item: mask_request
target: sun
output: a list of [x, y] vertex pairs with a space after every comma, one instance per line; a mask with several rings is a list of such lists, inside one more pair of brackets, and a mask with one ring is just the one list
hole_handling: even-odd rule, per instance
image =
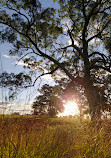
[[64, 112], [63, 113], [59, 113], [58, 116], [67, 116], [72, 115], [73, 116], [79, 114], [79, 111], [77, 103], [74, 101], [69, 101], [65, 104], [64, 105]]

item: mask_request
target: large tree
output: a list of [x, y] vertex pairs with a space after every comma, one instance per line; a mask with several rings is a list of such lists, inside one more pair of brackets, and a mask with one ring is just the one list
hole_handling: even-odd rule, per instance
[[109, 83], [111, 83], [110, 75], [111, 71], [111, 50], [110, 46], [111, 40], [111, 4], [110, 0], [56, 0], [58, 11], [53, 8], [43, 8], [38, 0], [2, 0], [0, 6], [1, 13], [0, 17], [1, 31], [1, 42], [7, 41], [13, 44], [13, 50], [10, 51], [10, 54], [16, 54], [21, 55], [20, 59], [27, 63], [29, 68], [37, 70], [41, 73], [35, 80], [34, 84], [40, 76], [47, 74], [61, 74], [67, 76], [72, 84], [76, 86], [82, 86], [86, 97], [88, 101], [91, 117], [93, 119], [100, 115], [101, 109], [106, 109], [111, 107], [105, 105], [106, 99], [110, 99], [110, 95], [108, 95], [110, 90]]

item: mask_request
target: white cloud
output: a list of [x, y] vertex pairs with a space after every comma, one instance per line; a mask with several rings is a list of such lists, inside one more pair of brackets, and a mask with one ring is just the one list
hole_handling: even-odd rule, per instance
[[[50, 74], [48, 74], [43, 76], [40, 78], [50, 81], [54, 80], [53, 79]], [[39, 64], [38, 67], [37, 65], [35, 69], [38, 68], [44, 71], [44, 73], [48, 73], [48, 71], [41, 66]], [[17, 65], [23, 66], [27, 66], [29, 65], [21, 61], [20, 62], [16, 62]], [[34, 70], [34, 69], [33, 68], [33, 70]]]
[[[26, 105], [21, 105], [17, 104], [13, 105], [10, 109], [10, 112], [19, 112], [21, 114], [30, 114], [32, 110], [32, 105], [33, 101], [31, 101], [25, 104]], [[7, 108], [7, 110], [8, 110], [8, 109]]]
[[19, 105], [18, 103], [14, 102], [15, 103], [11, 102], [9, 102], [5, 103], [4, 101], [4, 105], [2, 102], [2, 107], [0, 104], [0, 113], [4, 114], [2, 113], [6, 114], [10, 114], [15, 112], [19, 112], [21, 114], [29, 113], [30, 114], [32, 110], [32, 106], [33, 100], [29, 101], [27, 101], [29, 102], [24, 105]]
[[10, 56], [6, 54], [2, 55], [6, 58], [11, 59], [17, 59], [19, 57], [15, 56]]
[[63, 72], [59, 70], [57, 72], [57, 79], [60, 80], [62, 78], [67, 78], [66, 74]]
[[32, 110], [32, 106], [31, 108], [32, 104], [28, 105], [20, 105], [22, 106], [18, 105], [17, 105], [14, 107], [12, 108], [16, 111], [27, 111]]
[[32, 105], [33, 101], [34, 100], [30, 100], [29, 102], [28, 100], [28, 105]]
[[69, 29], [71, 29], [71, 24], [70, 20], [67, 19], [66, 21], [64, 18], [64, 21], [63, 19], [61, 23], [63, 24], [63, 29], [65, 32]]
[[53, 77], [52, 79], [51, 75], [47, 74], [47, 75], [42, 76], [42, 78], [49, 81], [53, 81]]
[[96, 43], [101, 42], [100, 39], [96, 38], [93, 39], [89, 42], [93, 44]]
[[[77, 46], [79, 46], [79, 43], [75, 40], [74, 39], [74, 44]], [[70, 39], [68, 41], [69, 46], [70, 45], [72, 44], [72, 43]]]
[[[54, 80], [53, 79], [50, 74], [48, 74], [43, 76], [40, 78], [50, 81]], [[37, 69], [37, 68], [43, 70], [44, 73], [48, 73], [48, 70], [39, 65], [34, 68]], [[17, 65], [24, 66], [28, 66], [28, 64], [27, 64], [22, 61], [18, 62], [16, 62]], [[35, 69], [33, 68], [32, 68], [33, 70]]]
[[71, 45], [72, 44], [71, 40], [68, 40], [68, 45]]
[[0, 102], [0, 113], [4, 114], [2, 113], [6, 114], [9, 114], [10, 108], [12, 107], [13, 103], [11, 102]]
[[3, 56], [6, 58], [11, 58], [11, 57], [5, 54]]
[[[39, 68], [39, 69], [44, 71], [44, 73], [45, 73], [49, 72], [40, 65], [37, 65], [33, 67], [31, 66], [30, 68], [34, 70], [35, 69]], [[16, 64], [22, 66], [28, 66], [28, 64], [23, 62], [24, 61], [20, 61], [18, 62], [17, 60]], [[31, 65], [31, 62], [30, 63]]]
[[23, 66], [27, 66], [29, 65], [21, 61], [15, 63], [18, 65]]

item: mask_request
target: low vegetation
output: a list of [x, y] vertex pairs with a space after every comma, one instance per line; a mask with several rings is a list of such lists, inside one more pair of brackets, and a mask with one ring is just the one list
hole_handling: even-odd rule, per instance
[[90, 120], [82, 120], [82, 122], [81, 123], [79, 119], [71, 118], [40, 118], [33, 116], [13, 116], [9, 115], [9, 116], [0, 117], [0, 157], [3, 158], [111, 158], [111, 121], [106, 120], [106, 121], [101, 122], [101, 125], [95, 125], [91, 124]]

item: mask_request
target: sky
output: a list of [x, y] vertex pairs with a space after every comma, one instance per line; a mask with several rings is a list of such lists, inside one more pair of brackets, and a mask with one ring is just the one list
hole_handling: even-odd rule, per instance
[[[20, 92], [18, 96], [17, 97], [13, 102], [5, 102], [6, 92], [7, 94], [6, 89], [2, 88], [0, 88], [0, 113], [7, 113], [9, 114], [13, 112], [20, 112], [22, 114], [26, 113], [30, 113], [32, 110], [32, 108], [31, 108], [34, 98], [39, 94], [36, 87], [42, 86], [42, 85], [46, 83], [49, 84], [54, 84], [54, 80], [52, 79], [50, 75], [45, 75], [47, 76], [42, 77], [42, 82], [38, 81], [33, 88], [29, 88]], [[24, 74], [27, 70], [23, 68], [23, 63], [21, 60], [19, 63], [16, 61], [20, 58], [16, 56], [11, 56], [9, 55], [9, 51], [12, 47], [12, 45], [8, 43], [0, 43], [0, 73], [4, 72], [13, 73], [11, 72], [17, 73], [24, 72]], [[53, 1], [54, 0], [40, 0], [41, 3], [44, 8], [49, 7], [47, 6], [54, 7], [58, 7], [56, 2], [55, 4]], [[18, 64], [16, 65], [17, 62]]]
[[[52, 79], [50, 75], [45, 75], [47, 76], [42, 77], [42, 81], [41, 83], [39, 79], [37, 83], [36, 83], [34, 87], [31, 88], [31, 87], [19, 93], [19, 95], [15, 98], [14, 102], [7, 102], [5, 101], [5, 97], [7, 93], [6, 89], [2, 88], [0, 88], [0, 113], [6, 113], [19, 112], [22, 114], [26, 113], [30, 113], [32, 109], [31, 108], [34, 98], [39, 94], [37, 90], [37, 88], [41, 86], [46, 83], [52, 85], [54, 84], [54, 80]], [[20, 57], [14, 56], [9, 56], [9, 51], [12, 47], [12, 45], [8, 43], [3, 43], [5, 44], [0, 43], [0, 73], [4, 72], [5, 71], [9, 73], [13, 73], [12, 72], [16, 73], [25, 72], [29, 71], [23, 68], [23, 61], [17, 62], [19, 58]], [[57, 3], [54, 3], [53, 0], [40, 0], [41, 3], [44, 8], [49, 6], [50, 7], [58, 8], [58, 7]], [[71, 42], [68, 38], [66, 43], [71, 44]], [[68, 26], [70, 26], [69, 21], [65, 21], [65, 24], [66, 22]], [[104, 48], [100, 47], [99, 50], [103, 51], [102, 49]], [[78, 45], [78, 44], [75, 40], [75, 44]], [[91, 42], [94, 43], [93, 39]], [[63, 28], [65, 29], [67, 28]], [[63, 30], [65, 31], [67, 30]]]

